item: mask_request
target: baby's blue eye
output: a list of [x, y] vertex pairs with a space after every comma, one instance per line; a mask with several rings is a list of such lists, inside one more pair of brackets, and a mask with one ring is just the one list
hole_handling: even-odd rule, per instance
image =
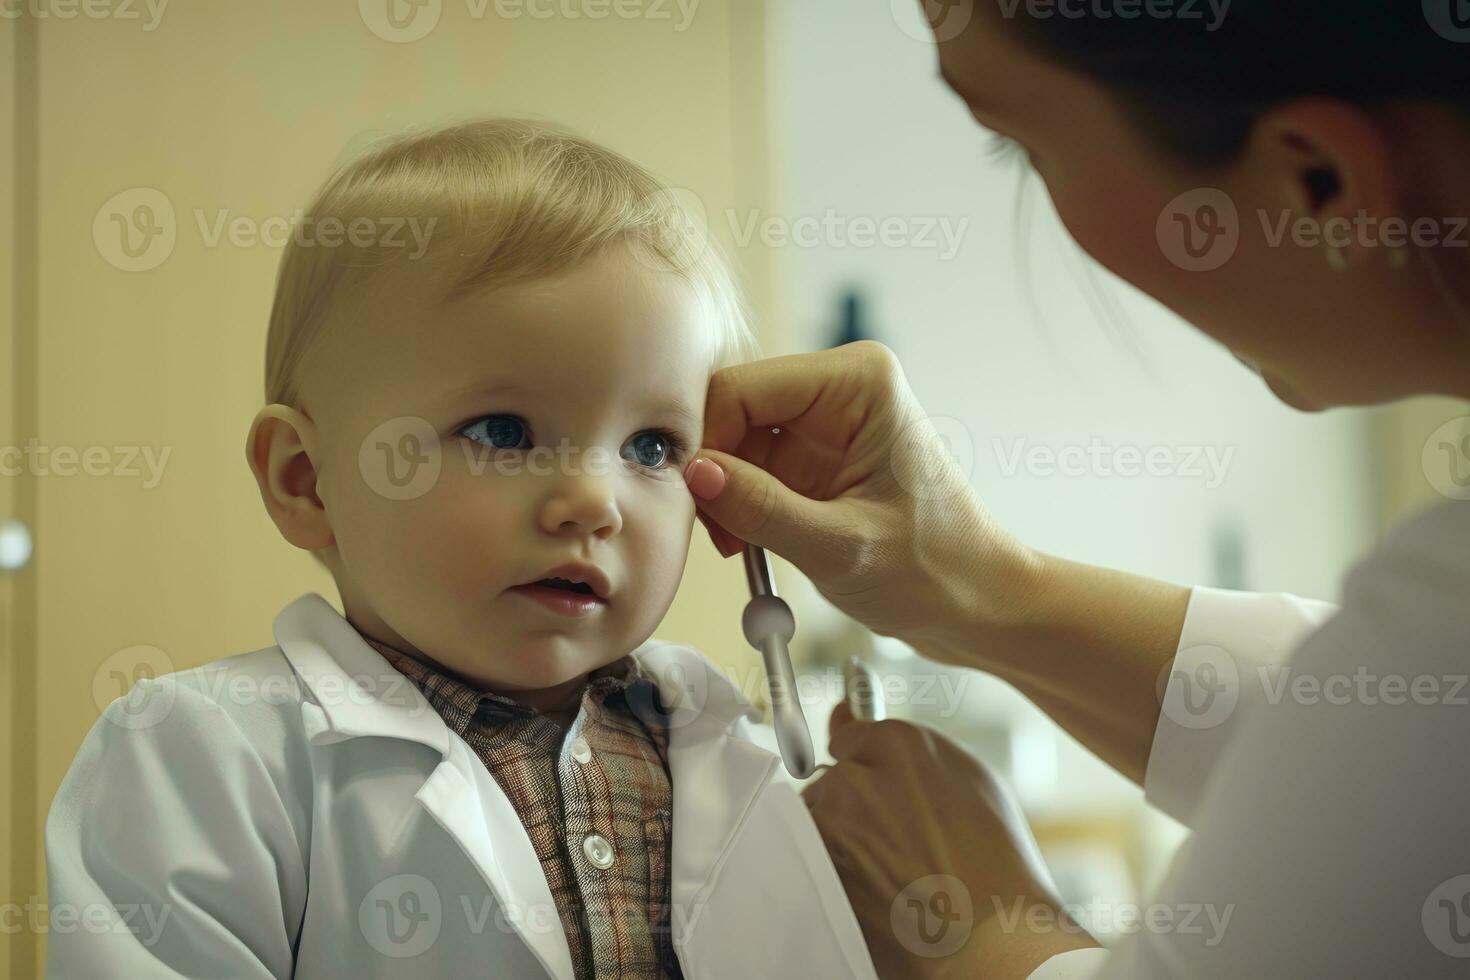
[[492, 449], [517, 449], [525, 438], [525, 426], [517, 419], [511, 416], [490, 416], [478, 420], [465, 427], [462, 431], [467, 437]]
[[[669, 439], [662, 433], [653, 431], [636, 434], [626, 445], [622, 456], [645, 467], [656, 468], [667, 462], [672, 454], [673, 447]], [[628, 454], [631, 448], [632, 454]]]

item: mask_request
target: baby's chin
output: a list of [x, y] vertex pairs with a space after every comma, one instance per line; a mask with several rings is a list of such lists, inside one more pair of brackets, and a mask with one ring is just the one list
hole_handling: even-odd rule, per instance
[[555, 634], [542, 634], [518, 638], [506, 648], [496, 652], [495, 674], [501, 681], [496, 687], [513, 697], [522, 692], [532, 694], [566, 686], [583, 679], [591, 672], [618, 659], [622, 654], [608, 652], [604, 645], [587, 643], [584, 639]]

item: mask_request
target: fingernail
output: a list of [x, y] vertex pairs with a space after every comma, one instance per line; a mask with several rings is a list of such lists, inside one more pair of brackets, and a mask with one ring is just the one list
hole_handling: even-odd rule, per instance
[[685, 481], [691, 492], [705, 500], [713, 500], [723, 491], [726, 481], [725, 473], [715, 462], [703, 457], [698, 457], [691, 461], [684, 472]]

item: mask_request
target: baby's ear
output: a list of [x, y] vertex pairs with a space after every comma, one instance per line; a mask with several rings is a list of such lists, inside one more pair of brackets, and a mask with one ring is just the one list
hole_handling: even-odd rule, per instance
[[253, 420], [245, 444], [246, 459], [255, 477], [266, 509], [285, 539], [296, 547], [315, 552], [335, 543], [322, 501], [317, 491], [318, 472], [316, 462], [320, 457], [316, 430], [313, 422], [299, 410], [283, 404], [270, 404], [261, 409]]

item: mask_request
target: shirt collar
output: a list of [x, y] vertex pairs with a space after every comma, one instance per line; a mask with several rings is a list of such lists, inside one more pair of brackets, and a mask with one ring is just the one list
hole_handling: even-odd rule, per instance
[[[335, 607], [318, 593], [308, 591], [284, 606], [271, 626], [279, 648], [303, 688], [302, 721], [311, 744], [330, 744], [365, 735], [406, 739], [430, 746], [447, 759], [451, 752], [450, 729], [415, 684], [399, 685], [391, 680], [405, 676], [368, 644]], [[630, 654], [657, 686], [657, 702], [665, 706], [675, 756], [694, 758], [712, 750], [703, 747], [734, 731], [734, 726], [759, 720], [760, 713], [721, 669], [693, 648], [651, 637]], [[392, 678], [383, 677], [384, 668], [392, 671]], [[770, 755], [752, 745], [750, 750]]]
[[[477, 688], [435, 664], [361, 633], [364, 641], [414, 684], [455, 733], [464, 737], [477, 713], [492, 725], [534, 717], [538, 711], [501, 693]], [[646, 724], [663, 724], [668, 714], [659, 698], [657, 682], [634, 657], [626, 655], [591, 672], [582, 695], [615, 710], [625, 709]]]

